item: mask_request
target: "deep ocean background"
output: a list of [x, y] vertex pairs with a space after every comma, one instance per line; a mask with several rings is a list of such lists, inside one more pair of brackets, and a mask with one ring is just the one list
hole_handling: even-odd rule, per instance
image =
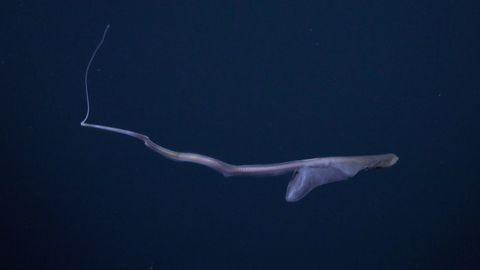
[[[1, 269], [424, 269], [480, 269], [480, 153], [480, 9], [477, 1], [111, 1], [25, 1], [2, 3], [0, 22], [1, 142], [0, 227]], [[284, 198], [289, 176], [266, 178], [225, 178], [208, 168], [166, 160], [129, 137], [79, 127], [86, 111], [83, 80], [86, 64], [106, 25], [111, 24], [110, 32], [93, 65], [89, 83], [92, 103], [91, 122], [140, 131], [161, 145], [178, 151], [201, 152], [235, 164], [276, 162], [321, 156], [396, 153], [401, 160], [391, 169], [362, 173], [351, 180], [321, 187], [297, 203], [286, 203]]]

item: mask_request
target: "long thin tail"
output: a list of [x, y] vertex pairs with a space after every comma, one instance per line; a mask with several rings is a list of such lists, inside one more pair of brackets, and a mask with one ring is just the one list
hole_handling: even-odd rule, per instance
[[154, 151], [168, 158], [178, 161], [184, 161], [179, 157], [179, 153], [176, 152], [163, 147], [156, 144], [152, 141], [146, 135], [136, 132], [124, 129], [108, 126], [90, 123], [87, 123], [90, 111], [90, 104], [88, 86], [88, 77], [90, 68], [97, 53], [101, 47], [104, 41], [110, 26], [108, 23], [103, 33], [102, 37], [100, 41], [93, 52], [85, 70], [85, 75], [84, 79], [87, 109], [85, 117], [79, 124], [83, 127], [87, 127], [121, 134], [129, 136], [135, 138], [144, 142], [146, 146], [150, 148]]
[[110, 26], [110, 24], [108, 24], [105, 29], [103, 33], [102, 37], [100, 41], [92, 54], [90, 59], [86, 68], [84, 80], [86, 97], [87, 111], [85, 117], [80, 123], [81, 126], [88, 126], [85, 124], [89, 116], [90, 110], [89, 92], [88, 89], [88, 76], [90, 68], [91, 65], [97, 53], [97, 52], [101, 47], [104, 41]]
[[97, 53], [103, 44], [104, 41], [110, 26], [110, 24], [108, 24], [105, 29], [103, 33], [102, 37], [100, 41], [93, 52], [89, 61], [86, 68], [85, 73], [84, 81], [85, 87], [86, 101], [87, 109], [85, 117], [80, 123], [80, 126], [93, 128], [122, 134], [126, 135], [145, 141], [145, 138], [149, 138], [142, 134], [128, 130], [107, 126], [95, 124], [87, 123], [90, 111], [90, 104], [88, 86], [88, 77], [91, 65]]
[[90, 111], [90, 104], [88, 86], [88, 77], [90, 68], [97, 53], [101, 47], [104, 41], [110, 26], [110, 24], [108, 24], [105, 29], [103, 33], [102, 37], [100, 41], [93, 52], [89, 61], [86, 68], [85, 73], [84, 81], [85, 87], [86, 101], [87, 109], [85, 117], [80, 123], [81, 126], [86, 127], [98, 129], [106, 131], [118, 133], [130, 136], [138, 139], [144, 141], [148, 138], [147, 136], [136, 132], [124, 129], [107, 126], [89, 123], [86, 122], [88, 119]]

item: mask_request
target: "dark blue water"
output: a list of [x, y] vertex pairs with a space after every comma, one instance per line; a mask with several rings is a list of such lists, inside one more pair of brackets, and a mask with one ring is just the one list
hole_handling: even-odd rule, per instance
[[[64, 2], [13, 1], [2, 6], [0, 70], [2, 101], [2, 171], [0, 192], [2, 269], [474, 269], [480, 267], [480, 178], [478, 174], [480, 141], [480, 38], [478, 30], [480, 11], [477, 1], [399, 1], [394, 3], [350, 1], [223, 1], [203, 3], [199, 1], [118, 1], [110, 5], [93, 1]], [[289, 176], [266, 178], [225, 178], [208, 168], [165, 160], [131, 138], [79, 127], [85, 112], [83, 77], [87, 62], [107, 23], [112, 25], [105, 43], [93, 65], [90, 80], [92, 104], [91, 122], [141, 131], [160, 144], [176, 150], [204, 153], [235, 164], [276, 162], [321, 156], [396, 153], [401, 159], [392, 169], [363, 173], [349, 181], [323, 186], [295, 204], [283, 200]]]

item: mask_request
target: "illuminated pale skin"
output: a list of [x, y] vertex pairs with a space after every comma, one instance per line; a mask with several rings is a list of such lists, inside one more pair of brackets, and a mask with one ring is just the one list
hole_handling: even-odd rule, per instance
[[108, 24], [104, 31], [102, 38], [95, 49], [88, 63], [85, 73], [85, 87], [87, 110], [85, 117], [81, 122], [81, 126], [93, 128], [125, 135], [135, 138], [144, 142], [147, 147], [166, 158], [176, 161], [196, 163], [210, 168], [220, 173], [226, 177], [233, 176], [274, 176], [292, 173], [294, 174], [287, 187], [286, 198], [287, 202], [294, 202], [303, 198], [316, 187], [330, 183], [345, 180], [356, 175], [359, 171], [366, 170], [390, 167], [398, 161], [398, 157], [394, 154], [388, 154], [357, 156], [331, 157], [325, 157], [290, 161], [281, 163], [248, 165], [233, 165], [211, 157], [194, 153], [177, 152], [166, 148], [159, 145], [150, 140], [148, 136], [134, 131], [102, 125], [87, 123], [90, 111], [90, 104], [88, 88], [88, 76], [91, 65], [95, 57], [97, 52], [102, 45], [109, 28]]

